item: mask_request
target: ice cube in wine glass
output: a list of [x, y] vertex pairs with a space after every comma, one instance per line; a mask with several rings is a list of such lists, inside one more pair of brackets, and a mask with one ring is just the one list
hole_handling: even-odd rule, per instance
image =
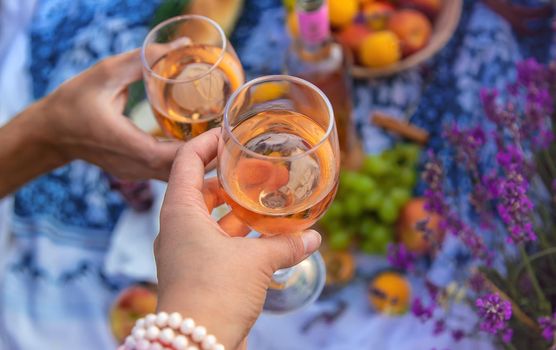
[[[191, 79], [191, 81], [175, 84], [172, 89], [173, 98], [183, 109], [197, 113], [202, 116], [206, 114], [216, 113], [223, 109], [225, 101], [226, 77], [219, 69], [210, 70], [212, 66], [205, 63], [190, 63], [183, 70], [175, 79], [182, 80]], [[194, 78], [201, 77], [198, 79]]]

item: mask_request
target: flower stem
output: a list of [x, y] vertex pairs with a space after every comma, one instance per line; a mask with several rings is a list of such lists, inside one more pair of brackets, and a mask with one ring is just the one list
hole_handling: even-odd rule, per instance
[[[545, 206], [541, 205], [537, 207], [539, 211], [542, 221], [545, 225], [549, 225], [552, 226], [552, 220], [549, 212]], [[549, 242], [547, 238], [547, 232], [541, 231], [538, 235], [540, 242], [541, 246], [545, 249], [547, 249], [551, 248], [551, 244]], [[556, 233], [556, 232], [552, 231], [552, 234]]]
[[550, 175], [550, 178], [553, 179], [556, 177], [556, 166], [552, 160], [550, 153], [546, 150], [544, 150], [543, 153], [544, 156], [543, 159], [546, 163], [548, 167]]
[[519, 246], [520, 253], [522, 257], [527, 273], [530, 279], [536, 294], [539, 301], [539, 305], [542, 311], [547, 313], [551, 311], [551, 306], [543, 293], [530, 261], [529, 257], [526, 252], [522, 243]]

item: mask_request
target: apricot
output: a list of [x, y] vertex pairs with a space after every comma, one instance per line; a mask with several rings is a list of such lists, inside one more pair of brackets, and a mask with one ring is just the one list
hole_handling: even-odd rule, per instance
[[332, 26], [338, 28], [343, 27], [350, 24], [353, 20], [357, 14], [359, 5], [357, 0], [328, 0], [329, 16], [330, 22]]
[[390, 65], [398, 62], [401, 58], [401, 51], [399, 41], [395, 34], [390, 31], [380, 31], [375, 33], [371, 33], [366, 36], [361, 44], [358, 57], [360, 62], [367, 67], [376, 68]]
[[390, 271], [379, 273], [371, 282], [369, 288], [369, 301], [376, 311], [390, 315], [399, 315], [403, 314], [408, 310], [411, 296], [411, 286], [407, 279], [399, 273]]

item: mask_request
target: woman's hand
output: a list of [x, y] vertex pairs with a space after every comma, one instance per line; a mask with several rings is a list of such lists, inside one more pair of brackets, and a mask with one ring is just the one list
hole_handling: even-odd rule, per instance
[[138, 50], [130, 52], [106, 59], [72, 79], [63, 84], [51, 94], [35, 103], [22, 112], [10, 122], [0, 129], [0, 198], [35, 177], [75, 159], [82, 159], [98, 165], [116, 176], [127, 179], [139, 179], [156, 178], [166, 180], [180, 142], [160, 142], [137, 128], [122, 114], [127, 98], [127, 85], [141, 78], [142, 66]]
[[41, 103], [47, 117], [51, 143], [66, 160], [82, 159], [98, 165], [116, 176], [127, 179], [142, 179], [155, 178], [167, 180], [172, 163], [180, 142], [160, 142], [140, 130], [127, 118], [122, 115], [127, 99], [127, 86], [135, 81], [140, 80], [142, 75], [142, 65], [138, 49], [130, 52], [105, 59], [86, 71], [61, 85], [58, 89], [44, 99]]
[[174, 163], [161, 213], [161, 229], [154, 248], [158, 273], [159, 302], [158, 307], [160, 311], [179, 312], [185, 317], [191, 317], [213, 334], [229, 349], [235, 349], [243, 344], [244, 339], [261, 312], [273, 272], [278, 269], [293, 266], [315, 251], [320, 244], [320, 235], [314, 231], [307, 231], [300, 235], [285, 235], [258, 239], [240, 237], [248, 232], [230, 213], [217, 223], [210, 215], [212, 208], [222, 203], [217, 180], [204, 181], [204, 167], [216, 156], [218, 140], [218, 130], [211, 130], [182, 146]]

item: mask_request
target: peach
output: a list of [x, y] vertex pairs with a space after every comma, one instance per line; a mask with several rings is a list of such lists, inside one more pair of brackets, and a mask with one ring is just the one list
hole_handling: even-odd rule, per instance
[[428, 18], [419, 11], [410, 9], [404, 9], [396, 12], [391, 16], [388, 24], [388, 28], [397, 35], [400, 40], [402, 49], [404, 56], [410, 55], [422, 49], [428, 44], [432, 31], [432, 25]]
[[357, 52], [362, 42], [366, 35], [370, 33], [369, 29], [365, 25], [359, 24], [350, 24], [342, 30], [339, 33], [337, 38], [340, 43], [354, 52]]
[[363, 6], [363, 12], [367, 25], [371, 30], [376, 31], [385, 29], [387, 26], [389, 17], [390, 17], [396, 9], [390, 3], [382, 2], [373, 2]]
[[[443, 237], [442, 232], [439, 228], [439, 223], [440, 219], [437, 215], [428, 213], [425, 208], [425, 200], [422, 198], [414, 198], [408, 202], [401, 211], [396, 228], [397, 239], [400, 243], [404, 244], [407, 249], [417, 255], [423, 255], [431, 251], [432, 243], [441, 244]], [[433, 233], [433, 237], [429, 238], [425, 238], [424, 232], [418, 229], [418, 223], [428, 220], [426, 228]]]
[[110, 321], [112, 332], [118, 343], [122, 343], [126, 336], [130, 334], [136, 320], [148, 314], [156, 312], [157, 301], [157, 297], [153, 287], [148, 287], [137, 285], [128, 288], [121, 292], [114, 303], [110, 312]]
[[425, 14], [429, 19], [434, 20], [442, 8], [442, 0], [400, 0], [400, 6], [406, 8], [410, 8], [418, 10]]

